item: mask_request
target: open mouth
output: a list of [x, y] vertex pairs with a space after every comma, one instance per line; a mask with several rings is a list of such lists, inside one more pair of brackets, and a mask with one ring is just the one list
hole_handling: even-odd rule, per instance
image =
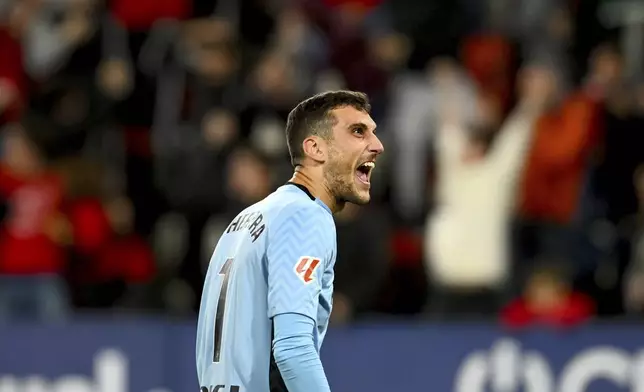
[[375, 167], [375, 162], [371, 161], [368, 161], [363, 163], [357, 167], [356, 171], [356, 175], [359, 181], [365, 184], [369, 185], [370, 183], [370, 179], [372, 171]]

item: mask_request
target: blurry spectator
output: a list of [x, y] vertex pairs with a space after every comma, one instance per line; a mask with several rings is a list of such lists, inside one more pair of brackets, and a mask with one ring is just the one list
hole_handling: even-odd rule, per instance
[[[203, 117], [201, 124], [185, 124], [172, 131], [171, 135], [163, 139], [159, 136], [156, 154], [157, 165], [156, 165], [158, 184], [163, 191], [172, 208], [192, 213], [203, 215], [203, 211], [217, 212], [222, 208], [225, 202], [225, 191], [222, 185], [225, 174], [225, 163], [229, 154], [238, 138], [239, 131], [237, 122], [234, 114], [223, 108], [214, 108]], [[162, 127], [169, 127], [165, 123]]]
[[531, 41], [538, 37], [542, 37], [544, 32], [544, 28], [547, 24], [548, 16], [557, 5], [561, 5], [562, 0], [495, 0], [489, 2], [488, 17], [496, 27], [502, 27], [504, 31], [514, 38], [523, 41]]
[[290, 107], [291, 102], [296, 101], [304, 91], [303, 80], [296, 77], [296, 70], [289, 57], [283, 53], [275, 50], [266, 53], [259, 61], [250, 81], [256, 91], [264, 101], [267, 106], [277, 109], [286, 110]]
[[490, 34], [479, 34], [468, 37], [464, 42], [461, 55], [465, 66], [477, 84], [484, 94], [491, 96], [505, 113], [510, 107], [512, 100], [512, 86], [513, 59], [513, 49], [508, 41], [503, 36]]
[[[152, 136], [152, 145], [159, 184], [173, 208], [204, 207], [213, 210], [221, 207], [223, 193], [217, 179], [223, 175], [223, 163], [239, 136], [239, 126], [235, 111], [237, 100], [228, 98], [229, 89], [235, 85], [231, 81], [237, 68], [238, 61], [233, 50], [234, 36], [231, 25], [225, 21], [204, 19], [187, 23], [168, 61], [160, 66]], [[211, 179], [208, 187], [201, 183], [205, 175]]]
[[85, 148], [87, 139], [101, 133], [96, 129], [101, 129], [106, 118], [107, 105], [102, 105], [97, 98], [89, 81], [82, 78], [75, 78], [69, 79], [59, 76], [53, 81], [42, 85], [42, 89], [37, 92], [33, 90], [29, 109], [22, 118], [23, 123], [33, 129], [33, 135], [41, 140], [48, 156], [53, 160], [62, 157], [79, 154]]
[[369, 53], [372, 60], [376, 64], [382, 69], [391, 72], [400, 70], [405, 64], [411, 50], [411, 42], [402, 34], [394, 32], [390, 32], [376, 35], [369, 40]]
[[630, 259], [627, 272], [625, 277], [624, 298], [624, 306], [628, 311], [641, 314], [644, 313], [644, 165], [640, 165], [635, 173], [633, 177], [633, 181], [639, 205], [637, 213], [624, 221], [621, 225], [622, 234], [630, 245]]
[[21, 62], [21, 49], [19, 45], [6, 31], [0, 30], [0, 50], [5, 58], [0, 64], [0, 126], [10, 121], [17, 120], [22, 109], [25, 97], [21, 90], [24, 86], [24, 77]]
[[435, 134], [437, 175], [436, 185], [436, 207], [429, 217], [426, 230], [425, 263], [434, 291], [430, 298], [430, 310], [439, 313], [469, 313], [482, 315], [495, 311], [500, 304], [505, 285], [511, 277], [508, 239], [517, 181], [533, 131], [533, 123], [538, 113], [522, 105], [518, 106], [504, 124], [489, 147], [485, 142], [485, 136], [476, 133], [488, 133], [498, 128], [502, 117], [500, 103], [495, 95], [484, 95], [479, 98], [479, 117], [473, 125], [468, 125], [461, 112], [454, 112], [456, 102], [447, 103], [444, 113], [451, 113], [453, 117], [443, 118]]
[[84, 159], [72, 158], [58, 164], [58, 168], [66, 180], [68, 191], [65, 212], [72, 227], [74, 260], [69, 273], [76, 305], [84, 307], [111, 307], [131, 295], [140, 294], [138, 286], [151, 280], [156, 269], [150, 248], [143, 239], [132, 233], [133, 213], [131, 203], [123, 197], [103, 197], [103, 172], [101, 166]]
[[511, 328], [522, 328], [536, 326], [570, 327], [579, 325], [588, 321], [594, 316], [594, 305], [591, 299], [583, 294], [573, 291], [567, 278], [560, 268], [549, 266], [542, 266], [535, 269], [529, 279], [523, 296], [510, 303], [502, 312], [501, 320], [504, 325]]
[[[547, 55], [554, 59], [559, 66], [559, 72], [568, 76], [575, 73], [576, 69], [571, 57], [572, 47], [572, 37], [575, 26], [575, 19], [570, 13], [567, 5], [560, 1], [554, 1], [551, 7], [544, 8], [544, 19], [539, 28], [529, 30], [527, 39], [524, 43], [524, 53], [529, 56], [539, 52]], [[540, 1], [529, 0], [535, 4]]]
[[486, 5], [489, 2], [473, 1], [433, 1], [429, 4], [423, 0], [398, 0], [394, 1], [385, 1], [380, 10], [387, 18], [392, 28], [406, 35], [413, 42], [413, 46], [409, 62], [412, 69], [424, 69], [427, 60], [438, 55], [455, 54], [457, 49], [454, 44], [459, 42], [464, 35], [480, 30]]
[[204, 228], [212, 215], [227, 211], [226, 165], [230, 154], [239, 138], [239, 126], [234, 114], [224, 108], [212, 108], [197, 126], [186, 124], [172, 131], [168, 138], [160, 138], [155, 158], [158, 183], [169, 203], [171, 209], [185, 217], [187, 225], [188, 248], [183, 258], [180, 276], [189, 283], [195, 295], [200, 293], [202, 282], [201, 266]]
[[233, 205], [238, 204], [240, 210], [266, 197], [271, 192], [272, 184], [269, 169], [266, 163], [259, 154], [248, 149], [239, 148], [231, 155], [227, 165], [227, 188], [229, 200], [233, 201]]
[[[429, 63], [426, 76], [412, 74], [401, 76], [395, 80], [393, 92], [390, 124], [387, 126], [393, 130], [391, 140], [394, 148], [392, 196], [394, 209], [405, 222], [417, 224], [425, 219], [423, 215], [427, 204], [425, 200], [426, 186], [433, 134], [438, 126], [442, 116], [456, 116], [444, 113], [455, 108], [459, 108], [456, 121], [469, 124], [475, 116], [476, 108], [476, 97], [473, 84], [453, 60], [441, 57]], [[458, 103], [447, 108], [445, 102]]]
[[366, 312], [372, 311], [375, 304], [376, 296], [389, 265], [391, 254], [388, 244], [389, 231], [388, 222], [384, 213], [376, 207], [359, 207], [348, 203], [342, 212], [336, 216], [336, 223], [338, 242], [338, 252], [336, 260], [333, 305], [331, 321], [337, 323], [347, 322]]
[[131, 71], [127, 62], [122, 59], [106, 59], [100, 63], [96, 73], [97, 79], [97, 84], [101, 92], [111, 99], [118, 100], [125, 98], [133, 87], [133, 83]]
[[29, 27], [30, 20], [37, 11], [40, 2], [34, 0], [16, 1], [11, 0], [7, 5], [0, 16], [0, 52], [2, 56], [0, 63], [0, 126], [12, 121], [17, 121], [28, 100], [28, 88], [24, 65], [22, 41]]
[[[390, 35], [391, 40], [381, 39], [369, 30], [366, 21], [370, 12], [380, 1], [351, 1], [337, 0], [313, 7], [314, 2], [309, 3], [308, 14], [314, 22], [327, 36], [329, 59], [329, 65], [340, 72], [348, 89], [362, 91], [368, 94], [372, 103], [372, 115], [377, 121], [383, 113], [389, 81], [389, 70], [387, 66], [393, 63], [388, 61], [390, 53], [394, 64], [406, 57], [398, 35]], [[382, 39], [390, 34], [380, 31]], [[380, 45], [379, 50], [374, 50], [376, 45]]]
[[231, 23], [223, 19], [209, 18], [188, 21], [183, 27], [182, 35], [179, 47], [182, 56], [180, 60], [189, 72], [193, 72], [200, 78], [201, 82], [213, 87], [224, 86], [237, 69], [238, 65], [238, 59], [235, 52], [236, 33]]
[[125, 300], [130, 300], [133, 295], [139, 296], [137, 306], [143, 305], [139, 285], [150, 282], [156, 269], [150, 247], [139, 237], [131, 233], [132, 212], [129, 202], [124, 199], [116, 199], [103, 206], [98, 200], [86, 199], [76, 201], [70, 208], [70, 218], [74, 227], [76, 245], [83, 260], [76, 273], [76, 283], [79, 289], [78, 305], [88, 307], [110, 307], [120, 304]]
[[[160, 3], [153, 1], [128, 1], [114, 0], [107, 3], [109, 10], [104, 20], [103, 61], [99, 67], [98, 81], [101, 88], [108, 97], [118, 101], [113, 109], [117, 124], [123, 127], [126, 149], [125, 167], [126, 171], [126, 194], [135, 205], [135, 232], [147, 235], [151, 233], [158, 218], [165, 209], [164, 200], [155, 183], [154, 161], [158, 140], [170, 139], [166, 144], [172, 144], [176, 138], [168, 135], [182, 128], [184, 119], [179, 114], [188, 106], [185, 102], [186, 87], [183, 81], [186, 74], [186, 65], [197, 66], [210, 66], [217, 69], [223, 61], [212, 62], [208, 50], [200, 51], [181, 51], [185, 44], [181, 34], [184, 21], [191, 15], [191, 2], [186, 0], [171, 0]], [[197, 28], [200, 36], [208, 35], [212, 30]], [[192, 24], [186, 24], [185, 32], [193, 31]], [[196, 121], [193, 115], [191, 125], [196, 128]], [[157, 139], [153, 134], [160, 130], [161, 135]], [[156, 124], [163, 124], [167, 129], [160, 129]], [[149, 131], [155, 124], [154, 132]]]
[[639, 207], [637, 196], [633, 189], [633, 175], [637, 166], [644, 162], [644, 151], [639, 147], [644, 141], [644, 136], [639, 130], [644, 124], [641, 88], [642, 84], [624, 80], [621, 56], [612, 45], [604, 44], [596, 49], [591, 60], [587, 88], [605, 105], [605, 130], [602, 134], [601, 160], [597, 169], [597, 191], [605, 219], [617, 226], [622, 218], [636, 213]]
[[32, 78], [38, 81], [42, 81], [56, 72], [64, 65], [77, 47], [88, 41], [96, 30], [96, 23], [94, 11], [97, 4], [96, 0], [41, 0], [41, 5], [31, 19], [23, 40], [25, 69]]
[[589, 161], [596, 143], [597, 117], [598, 112], [596, 102], [583, 93], [579, 92], [566, 96], [563, 88], [565, 84], [552, 63], [540, 61], [527, 66], [520, 90], [521, 99], [526, 106], [540, 114], [534, 125], [534, 136], [521, 177], [518, 195], [518, 221], [514, 231], [518, 282], [521, 276], [521, 270], [527, 268], [532, 259], [542, 256], [556, 257], [580, 263], [573, 255], [572, 239], [576, 238], [575, 218], [579, 210], [580, 201], [590, 168]]
[[[247, 77], [248, 101], [240, 114], [240, 131], [242, 136], [248, 138], [253, 147], [277, 162], [287, 162], [284, 158], [287, 152], [283, 134], [286, 118], [292, 108], [306, 93], [307, 89], [311, 83], [305, 79], [303, 74], [299, 74], [293, 59], [287, 54], [276, 48], [269, 50], [261, 56]], [[276, 166], [276, 170], [292, 168]]]
[[220, 151], [231, 145], [238, 137], [238, 127], [237, 120], [231, 112], [221, 109], [213, 109], [204, 115], [202, 122], [202, 130], [204, 139], [209, 146], [214, 151]]
[[587, 94], [601, 102], [614, 96], [619, 88], [623, 78], [623, 60], [620, 54], [612, 44], [608, 43], [601, 43], [593, 52], [589, 61], [589, 69], [584, 84], [585, 89]]
[[277, 16], [275, 29], [273, 46], [287, 57], [295, 65], [293, 69], [294, 77], [298, 77], [298, 84], [302, 84], [302, 89], [311, 90], [316, 80], [316, 74], [328, 64], [328, 45], [320, 31], [313, 26], [309, 16], [299, 7], [294, 7], [284, 7]]
[[27, 75], [41, 83], [61, 68], [77, 47], [90, 38], [95, 26], [91, 21], [93, 10], [95, 4], [93, 0], [70, 0], [62, 1], [40, 0], [12, 1], [9, 4], [6, 15], [0, 15], [0, 50], [3, 60], [0, 64], [0, 117], [5, 121], [17, 119], [28, 98], [27, 91]]
[[62, 212], [63, 188], [60, 178], [49, 170], [45, 164], [45, 157], [20, 125], [5, 130], [3, 161], [0, 170], [0, 200], [7, 205], [7, 213], [0, 228], [0, 318], [25, 317], [47, 321], [60, 319], [66, 316], [69, 306], [66, 288], [61, 276], [67, 266], [67, 256], [64, 248], [71, 242], [71, 234], [68, 223]]

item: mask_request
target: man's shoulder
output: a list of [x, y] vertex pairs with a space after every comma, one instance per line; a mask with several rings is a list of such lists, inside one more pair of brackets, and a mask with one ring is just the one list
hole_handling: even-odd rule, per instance
[[280, 205], [275, 207], [267, 214], [270, 218], [267, 227], [269, 248], [284, 255], [279, 257], [292, 257], [301, 261], [318, 259], [327, 261], [330, 257], [329, 252], [335, 249], [336, 243], [336, 229], [334, 220], [330, 212], [317, 201], [305, 196], [285, 199]]
[[270, 218], [271, 223], [279, 225], [287, 221], [296, 220], [311, 222], [316, 221], [322, 224], [334, 226], [334, 222], [330, 213], [315, 200], [299, 190], [286, 186], [280, 188], [261, 202], [264, 204], [262, 208]]
[[330, 213], [316, 202], [312, 200], [300, 199], [296, 199], [282, 205], [274, 212], [272, 222], [280, 226], [284, 223], [289, 222], [298, 223], [298, 226], [310, 224], [322, 225], [328, 228], [332, 227], [335, 229], [334, 221]]

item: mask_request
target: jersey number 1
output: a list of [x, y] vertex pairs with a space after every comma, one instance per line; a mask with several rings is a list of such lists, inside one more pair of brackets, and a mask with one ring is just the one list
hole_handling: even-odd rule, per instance
[[222, 280], [215, 318], [214, 333], [214, 345], [213, 362], [217, 363], [220, 362], [221, 349], [222, 335], [225, 312], [227, 292], [230, 277], [229, 273], [232, 265], [233, 259], [229, 257], [223, 265], [218, 275], [223, 276]]

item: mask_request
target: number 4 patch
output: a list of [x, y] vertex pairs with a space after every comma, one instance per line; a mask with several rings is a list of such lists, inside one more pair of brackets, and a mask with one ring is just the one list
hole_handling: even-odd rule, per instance
[[300, 279], [306, 284], [310, 283], [314, 280], [313, 275], [320, 263], [320, 259], [314, 257], [308, 256], [304, 256], [300, 258], [295, 266], [295, 272]]

